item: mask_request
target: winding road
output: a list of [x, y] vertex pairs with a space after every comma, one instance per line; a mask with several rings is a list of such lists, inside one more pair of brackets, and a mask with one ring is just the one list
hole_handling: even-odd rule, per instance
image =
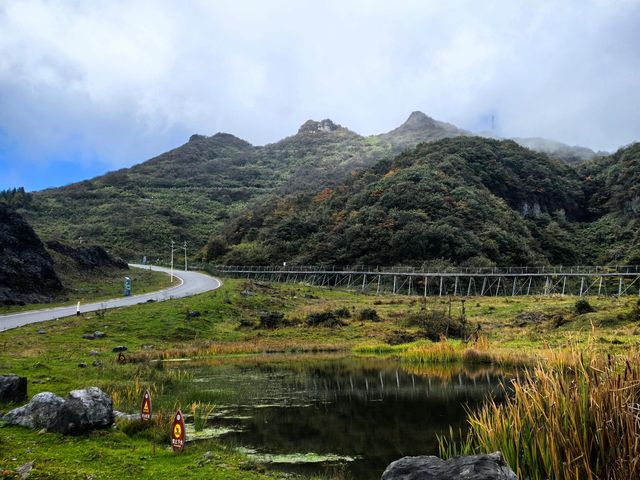
[[[120, 307], [124, 307], [147, 302], [151, 300], [156, 301], [163, 301], [168, 299], [185, 297], [217, 289], [222, 285], [221, 281], [208, 275], [193, 271], [174, 271], [174, 281], [177, 281], [177, 285], [160, 291], [85, 304], [81, 304], [80, 309], [81, 313]], [[4, 315], [0, 315], [0, 332], [25, 325], [76, 315], [76, 305], [72, 305]], [[162, 267], [134, 264], [130, 264], [129, 267], [149, 269], [170, 274], [170, 269]]]

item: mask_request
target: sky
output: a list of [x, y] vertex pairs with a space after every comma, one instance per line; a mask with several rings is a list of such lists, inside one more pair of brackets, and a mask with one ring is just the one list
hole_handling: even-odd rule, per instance
[[88, 1], [0, 0], [0, 189], [19, 187], [34, 190], [67, 184], [140, 162], [185, 143], [192, 133], [210, 135], [223, 130], [260, 146], [293, 134], [306, 119], [330, 119], [363, 135], [386, 132], [401, 124], [414, 109], [474, 132], [489, 131], [494, 116], [494, 134], [506, 137], [542, 137], [609, 152], [640, 138], [640, 0], [492, 1], [409, 1], [304, 0], [234, 1], [94, 0]]

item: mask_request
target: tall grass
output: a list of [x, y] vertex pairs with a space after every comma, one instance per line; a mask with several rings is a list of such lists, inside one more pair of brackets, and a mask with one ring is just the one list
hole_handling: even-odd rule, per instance
[[190, 408], [193, 418], [193, 422], [195, 431], [202, 431], [206, 426], [209, 419], [212, 415], [215, 408], [215, 406], [207, 403], [195, 402], [195, 401], [191, 403]]
[[503, 404], [491, 400], [479, 411], [469, 415], [470, 431], [461, 443], [455, 442], [454, 435], [440, 439], [441, 454], [445, 456], [500, 450], [519, 478], [535, 480], [549, 479], [564, 480], [631, 480], [640, 478], [640, 353], [633, 351], [620, 358], [573, 351], [570, 358], [564, 357], [553, 366], [541, 363], [535, 368], [526, 372], [512, 383], [512, 392]]

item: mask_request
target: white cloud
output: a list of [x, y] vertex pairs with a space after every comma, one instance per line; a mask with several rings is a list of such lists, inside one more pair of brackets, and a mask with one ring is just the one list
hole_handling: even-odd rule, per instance
[[640, 34], [636, 31], [640, 18], [640, 2], [470, 1], [448, 2], [282, 1], [192, 2], [158, 1], [0, 1], [0, 128], [9, 139], [45, 162], [52, 154], [61, 155], [72, 145], [115, 166], [130, 165], [183, 142], [191, 132], [210, 134], [223, 129], [256, 143], [268, 143], [290, 134], [307, 118], [330, 118], [367, 135], [392, 129], [414, 109], [469, 129], [494, 112], [504, 136], [542, 136], [599, 149], [612, 149], [640, 138]]

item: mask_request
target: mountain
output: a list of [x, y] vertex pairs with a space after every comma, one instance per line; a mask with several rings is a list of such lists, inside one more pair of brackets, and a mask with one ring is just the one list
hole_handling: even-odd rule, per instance
[[[190, 256], [196, 254], [211, 236], [220, 233], [229, 222], [266, 198], [301, 192], [316, 192], [341, 185], [345, 179], [373, 166], [381, 160], [390, 159], [420, 143], [437, 141], [448, 138], [471, 137], [471, 133], [432, 118], [421, 112], [413, 112], [403, 124], [389, 132], [377, 135], [363, 136], [328, 119], [319, 121], [309, 120], [302, 124], [296, 133], [275, 143], [258, 146], [227, 133], [218, 133], [212, 136], [194, 135], [184, 145], [137, 165], [64, 187], [26, 194], [22, 191], [0, 192], [0, 196], [17, 207], [43, 238], [71, 243], [82, 241], [103, 246], [124, 258], [140, 260], [144, 255], [153, 260], [168, 260], [171, 239], [179, 243], [186, 241]], [[522, 208], [536, 208], [533, 203]]]
[[438, 263], [472, 265], [570, 264], [579, 261], [580, 255], [572, 238], [578, 225], [585, 220], [585, 197], [579, 173], [571, 166], [524, 148], [511, 141], [498, 141], [476, 137], [461, 136], [418, 145], [390, 160], [386, 160], [334, 187], [266, 199], [225, 227], [223, 235], [212, 240], [204, 253], [209, 261], [233, 264], [280, 264], [284, 261], [294, 264], [379, 265]]
[[453, 125], [443, 122], [435, 120], [419, 111], [414, 111], [402, 125], [395, 129], [387, 133], [374, 136], [381, 141], [392, 145], [394, 152], [398, 153], [402, 150], [415, 146], [419, 143], [433, 141], [452, 137], [473, 135], [472, 133], [458, 128]]
[[192, 253], [202, 247], [213, 232], [219, 231], [229, 218], [234, 218], [250, 204], [265, 195], [329, 187], [339, 183], [345, 176], [371, 166], [382, 158], [389, 157], [418, 142], [465, 134], [454, 126], [434, 120], [420, 112], [413, 112], [404, 124], [389, 133], [365, 137], [335, 123], [329, 119], [305, 122], [294, 135], [264, 146], [255, 146], [230, 134], [218, 133], [212, 136], [193, 135], [186, 144], [140, 164], [68, 186], [36, 192], [20, 210], [44, 238], [72, 242], [79, 239], [104, 246], [125, 258], [140, 258], [144, 255], [166, 260], [171, 238], [181, 243], [186, 240]]
[[625, 264], [640, 265], [640, 143], [635, 143], [621, 149], [609, 156], [579, 165], [579, 171], [584, 180], [586, 194], [589, 200], [588, 213], [592, 220], [581, 233], [582, 249], [599, 264]]

